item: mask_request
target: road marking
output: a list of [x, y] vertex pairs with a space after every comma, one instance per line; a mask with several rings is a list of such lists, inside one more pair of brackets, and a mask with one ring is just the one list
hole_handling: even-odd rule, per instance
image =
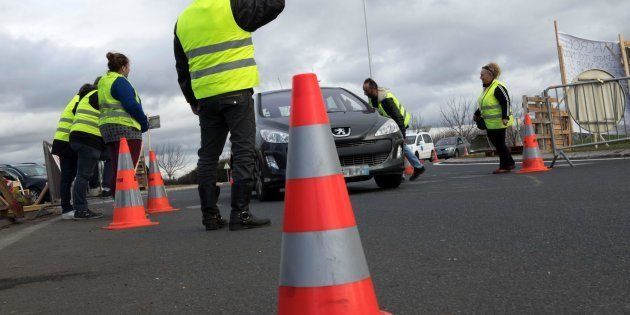
[[[184, 207], [187, 209], [201, 209], [201, 205], [195, 205], [193, 206]], [[223, 205], [219, 203], [218, 202], [217, 207], [222, 207], [225, 205]]]
[[19, 231], [0, 240], [0, 251], [7, 247], [17, 242], [35, 232], [51, 224], [60, 220], [62, 216], [57, 216], [59, 217], [28, 227], [23, 229]]
[[529, 178], [534, 181], [536, 187], [542, 185], [543, 183], [542, 181], [535, 177], [530, 175], [526, 175], [527, 178]]

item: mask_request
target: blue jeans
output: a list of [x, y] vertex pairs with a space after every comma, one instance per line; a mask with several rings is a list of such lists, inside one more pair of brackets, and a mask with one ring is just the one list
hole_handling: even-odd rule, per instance
[[92, 177], [95, 166], [98, 162], [101, 155], [101, 151], [91, 146], [79, 143], [71, 142], [70, 144], [72, 149], [76, 152], [78, 157], [77, 162], [77, 172], [74, 184], [73, 193], [73, 202], [74, 210], [78, 212], [83, 212], [88, 210], [87, 194], [90, 178]]
[[403, 146], [404, 150], [404, 154], [407, 159], [414, 168], [415, 169], [423, 168], [424, 167], [422, 163], [420, 161], [413, 153], [410, 147], [405, 144]]

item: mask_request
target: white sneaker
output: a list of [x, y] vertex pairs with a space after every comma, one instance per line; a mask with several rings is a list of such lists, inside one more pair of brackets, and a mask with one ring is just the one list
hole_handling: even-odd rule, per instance
[[98, 188], [90, 189], [88, 191], [88, 196], [91, 197], [95, 197], [100, 196], [101, 192], [101, 188], [100, 187], [96, 187]]
[[74, 210], [66, 213], [64, 213], [62, 215], [62, 219], [65, 220], [73, 220], [74, 218], [75, 211]]

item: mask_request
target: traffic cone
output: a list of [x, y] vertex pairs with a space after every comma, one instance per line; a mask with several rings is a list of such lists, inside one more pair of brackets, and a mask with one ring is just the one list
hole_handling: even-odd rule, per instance
[[170, 205], [162, 177], [158, 167], [157, 159], [154, 151], [150, 151], [150, 164], [148, 182], [149, 190], [147, 208], [147, 212], [151, 214], [158, 213], [176, 211], [180, 209], [174, 208]]
[[[282, 243], [278, 314], [350, 314], [389, 314], [380, 311], [364, 254], [345, 182], [341, 169], [322, 95], [315, 74], [301, 74], [293, 78], [290, 124], [290, 137], [286, 178], [284, 223]], [[312, 147], [318, 148], [318, 154], [312, 154]]]
[[405, 165], [404, 174], [407, 175], [413, 175], [414, 171], [414, 169], [406, 157], [404, 159], [404, 167]]
[[114, 208], [113, 221], [106, 229], [113, 230], [127, 229], [155, 225], [159, 223], [150, 221], [147, 217], [144, 205], [135, 174], [135, 170], [126, 138], [121, 138], [120, 143], [119, 150]]
[[464, 146], [464, 155], [462, 156], [468, 156], [469, 154], [468, 150], [466, 146]]
[[531, 119], [529, 115], [525, 115], [525, 128], [523, 138], [523, 160], [521, 169], [518, 173], [543, 172], [550, 170], [544, 164], [541, 153], [538, 146], [537, 137], [532, 124]]
[[431, 162], [433, 163], [437, 163], [439, 162], [439, 158], [438, 158], [436, 150], [433, 150], [433, 156]]

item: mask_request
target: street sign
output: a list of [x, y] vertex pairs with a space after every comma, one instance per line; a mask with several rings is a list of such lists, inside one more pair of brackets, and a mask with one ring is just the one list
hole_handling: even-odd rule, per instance
[[160, 117], [161, 116], [158, 115], [154, 116], [148, 117], [149, 123], [149, 129], [157, 129], [161, 127], [160, 122]]

